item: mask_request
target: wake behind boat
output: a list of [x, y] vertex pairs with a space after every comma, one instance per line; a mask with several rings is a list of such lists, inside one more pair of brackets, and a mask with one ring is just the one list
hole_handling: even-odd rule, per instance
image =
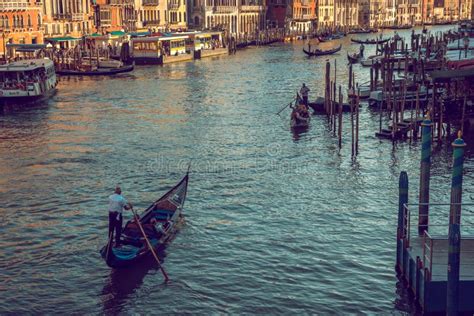
[[138, 218], [141, 226], [134, 220], [130, 220], [126, 224], [122, 234], [123, 238], [118, 246], [113, 244], [112, 237], [109, 241], [100, 251], [101, 256], [109, 267], [116, 268], [130, 266], [142, 258], [150, 254], [151, 251], [141, 231], [142, 227], [154, 251], [164, 246], [167, 241], [169, 241], [176, 232], [179, 225], [182, 220], [182, 210], [186, 196], [189, 177], [189, 171], [177, 185], [156, 201], [149, 206]]
[[329, 55], [334, 54], [340, 51], [342, 47], [342, 45], [339, 45], [339, 46], [333, 49], [328, 50], [324, 50], [316, 49], [312, 51], [309, 51], [303, 48], [303, 52], [309, 56], [318, 56]]

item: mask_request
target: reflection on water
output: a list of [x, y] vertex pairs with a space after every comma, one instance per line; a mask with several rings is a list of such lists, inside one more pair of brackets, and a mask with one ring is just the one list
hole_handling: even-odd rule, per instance
[[[407, 170], [410, 181], [410, 201], [416, 201], [420, 150], [418, 141], [391, 144], [373, 136], [379, 127], [378, 114], [363, 105], [360, 112], [359, 156], [352, 160], [349, 114], [343, 114], [342, 149], [328, 125], [326, 116], [313, 116], [310, 127], [304, 131], [291, 131], [289, 111], [277, 112], [292, 99], [303, 81], [311, 88], [310, 98], [325, 95], [323, 82], [326, 57], [307, 60], [302, 51], [304, 42], [247, 49], [226, 57], [154, 67], [137, 67], [133, 74], [109, 78], [61, 78], [58, 93], [47, 101], [0, 116], [0, 249], [0, 273], [2, 294], [0, 313], [131, 314], [135, 313], [204, 314], [287, 314], [296, 312], [330, 314], [345, 312], [374, 314], [413, 311], [412, 302], [399, 289], [394, 271], [398, 178], [400, 170]], [[107, 196], [119, 182], [126, 196], [140, 210], [166, 192], [182, 175], [190, 160], [193, 164], [185, 210], [187, 223], [166, 250], [165, 268], [172, 281], [165, 286], [152, 260], [146, 260], [135, 269], [113, 271], [105, 265], [97, 250], [107, 242]], [[449, 199], [451, 146], [434, 148], [431, 186], [433, 201], [445, 202]], [[347, 53], [357, 52], [359, 47], [346, 38], [337, 42], [320, 44], [323, 50], [342, 42], [344, 49], [330, 58], [332, 73], [337, 73], [337, 83], [347, 87]], [[474, 140], [467, 135], [466, 169], [463, 199], [473, 199], [472, 155]], [[368, 80], [368, 70], [354, 65], [356, 81]], [[366, 54], [374, 53], [375, 47], [366, 47]], [[132, 217], [127, 211], [124, 220]]]

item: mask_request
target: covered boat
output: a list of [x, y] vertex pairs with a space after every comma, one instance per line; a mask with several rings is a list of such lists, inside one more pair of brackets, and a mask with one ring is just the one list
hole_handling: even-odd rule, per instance
[[308, 51], [303, 48], [303, 52], [309, 56], [320, 56], [333, 54], [340, 51], [342, 47], [342, 45], [339, 45], [339, 46], [333, 49], [327, 50], [321, 50], [317, 49], [312, 51]]
[[58, 81], [57, 81], [55, 69], [53, 62], [48, 59], [32, 59], [13, 62], [4, 65], [0, 65], [0, 100], [28, 101], [50, 96], [55, 92]]
[[[182, 219], [182, 210], [186, 197], [189, 175], [189, 170], [181, 181], [164, 195], [153, 203], [138, 217], [141, 225], [148, 238], [148, 239], [155, 251], [166, 244], [175, 233]], [[100, 251], [101, 256], [105, 260], [107, 265], [113, 268], [125, 267], [131, 265], [147, 255], [151, 252], [140, 228], [135, 219], [127, 222], [123, 231], [121, 244], [118, 246], [113, 244], [112, 237], [109, 241]]]

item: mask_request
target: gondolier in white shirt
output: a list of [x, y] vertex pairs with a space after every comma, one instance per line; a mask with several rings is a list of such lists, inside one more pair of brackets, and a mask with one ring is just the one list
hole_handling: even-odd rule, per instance
[[308, 95], [310, 90], [303, 82], [303, 84], [300, 90], [300, 93], [303, 99], [303, 102], [305, 106], [308, 106]]
[[122, 215], [123, 209], [128, 210], [132, 209], [132, 204], [127, 201], [122, 195], [122, 192], [120, 186], [116, 186], [115, 190], [113, 194], [109, 196], [109, 240], [111, 240], [115, 229], [115, 239], [116, 245], [119, 245], [122, 228]]

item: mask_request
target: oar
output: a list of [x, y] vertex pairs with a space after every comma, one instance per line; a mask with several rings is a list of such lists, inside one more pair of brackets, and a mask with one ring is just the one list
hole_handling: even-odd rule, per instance
[[165, 283], [169, 281], [169, 278], [167, 274], [161, 264], [158, 257], [151, 244], [140, 222], [140, 220], [137, 214], [132, 207], [131, 209], [134, 215], [136, 221], [147, 243], [147, 244], [151, 251], [163, 275], [165, 279]]
[[293, 103], [293, 101], [297, 98], [294, 98], [290, 103], [284, 106], [281, 110], [276, 113], [278, 115], [285, 109]]

